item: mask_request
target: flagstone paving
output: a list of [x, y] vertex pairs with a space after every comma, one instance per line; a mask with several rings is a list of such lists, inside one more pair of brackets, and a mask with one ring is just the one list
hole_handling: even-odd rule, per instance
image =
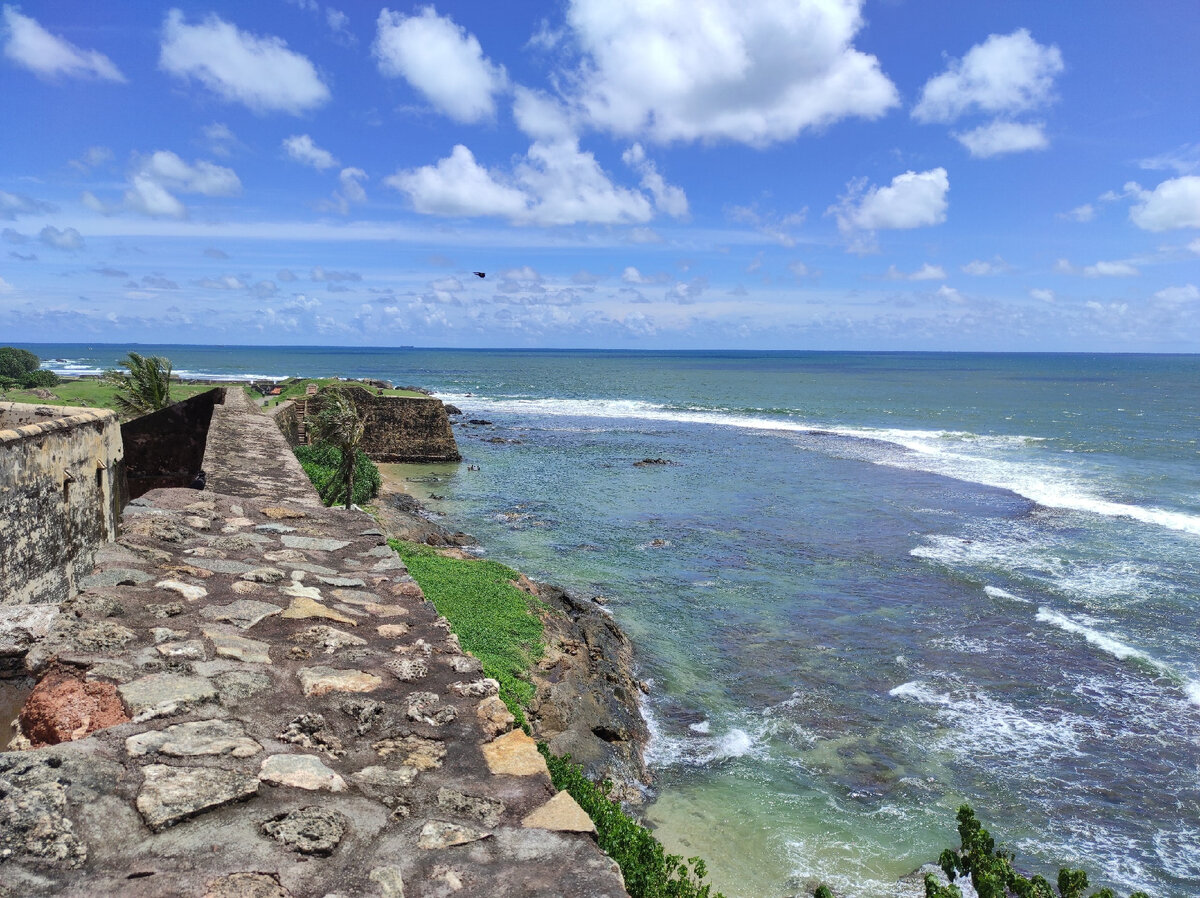
[[89, 682], [114, 686], [132, 720], [59, 745], [0, 753], [0, 896], [275, 896], [418, 898], [422, 896], [626, 896], [619, 872], [599, 849], [586, 817], [566, 794], [556, 795], [533, 741], [518, 730], [477, 661], [464, 653], [369, 517], [359, 512], [323, 508], [272, 421], [250, 409], [241, 391], [232, 388], [214, 414], [205, 461], [206, 490], [156, 489], [130, 504], [118, 543], [100, 550], [95, 573], [81, 581], [81, 595], [21, 637], [31, 643], [25, 662], [32, 674], [71, 668]]

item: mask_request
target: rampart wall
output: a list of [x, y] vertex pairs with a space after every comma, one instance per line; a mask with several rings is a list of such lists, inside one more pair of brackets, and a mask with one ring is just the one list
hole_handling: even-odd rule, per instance
[[0, 605], [60, 603], [75, 593], [77, 578], [91, 571], [95, 549], [114, 539], [123, 496], [123, 447], [117, 415], [107, 410], [0, 403]]

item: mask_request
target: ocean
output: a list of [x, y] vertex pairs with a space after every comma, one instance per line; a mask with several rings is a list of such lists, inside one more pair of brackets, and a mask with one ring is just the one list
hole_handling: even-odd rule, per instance
[[413, 490], [452, 525], [475, 534], [490, 557], [584, 593], [600, 595], [634, 643], [653, 734], [648, 756], [658, 787], [645, 816], [671, 851], [706, 857], [715, 884], [730, 898], [783, 898], [825, 881], [843, 895], [893, 896], [897, 880], [957, 843], [953, 812], [967, 801], [1024, 870], [1053, 875], [1060, 864], [1086, 868], [1096, 886], [1182, 898], [1200, 889], [1200, 356], [985, 354], [507, 351], [30, 345], [58, 371], [108, 368], [128, 349], [169, 356], [180, 373], [215, 376], [364, 375], [428, 387], [482, 424], [456, 429], [464, 464], [411, 470]]

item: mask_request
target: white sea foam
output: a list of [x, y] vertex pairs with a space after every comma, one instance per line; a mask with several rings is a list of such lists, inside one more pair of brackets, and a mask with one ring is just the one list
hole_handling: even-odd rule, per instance
[[925, 471], [1014, 492], [1043, 506], [1133, 520], [1200, 536], [1200, 515], [1119, 501], [1094, 495], [1074, 474], [1048, 464], [1023, 458], [1015, 462], [995, 455], [1022, 452], [1045, 441], [1043, 437], [1024, 435], [982, 435], [960, 431], [831, 426], [799, 417], [767, 417], [715, 410], [682, 409], [639, 400], [613, 399], [497, 399], [461, 394], [441, 394], [446, 401], [499, 413], [561, 417], [590, 417], [702, 424], [801, 434], [828, 433], [854, 439], [877, 440], [907, 449], [909, 453], [866, 453], [863, 459], [874, 463]]
[[981, 691], [969, 693], [961, 688], [952, 693], [939, 691], [923, 681], [913, 680], [889, 690], [889, 695], [933, 707], [951, 730], [944, 738], [944, 744], [967, 761], [982, 756], [1034, 757], [1043, 759], [1080, 756], [1079, 741], [1091, 727], [1091, 723], [1077, 715], [1047, 711], [1047, 720], [1027, 715], [1016, 708]]
[[1006, 600], [1024, 604], [1032, 604], [1029, 600], [1016, 595], [1001, 588], [990, 585], [985, 585], [984, 590], [987, 595], [993, 598]]

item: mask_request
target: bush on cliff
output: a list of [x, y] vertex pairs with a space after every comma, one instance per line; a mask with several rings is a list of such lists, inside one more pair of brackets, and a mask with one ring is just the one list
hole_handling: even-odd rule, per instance
[[5, 389], [19, 386], [28, 389], [57, 386], [61, 380], [53, 371], [40, 369], [40, 357], [28, 351], [9, 346], [0, 347], [0, 385]]
[[[344, 488], [338, 475], [343, 470], [341, 449], [327, 444], [295, 446], [294, 452], [322, 499], [328, 503], [335, 493], [339, 496], [344, 496]], [[354, 471], [353, 503], [361, 505], [376, 497], [381, 485], [381, 480], [378, 468], [361, 450], [357, 450]]]

